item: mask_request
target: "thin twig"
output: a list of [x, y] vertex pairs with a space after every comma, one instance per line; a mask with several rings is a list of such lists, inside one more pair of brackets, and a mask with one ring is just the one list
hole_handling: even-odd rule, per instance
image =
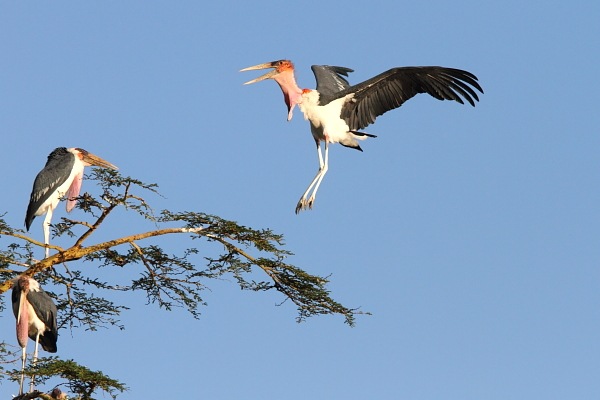
[[15, 237], [29, 242], [40, 247], [54, 249], [61, 252], [65, 250], [64, 249], [58, 246], [48, 244], [44, 244], [28, 237], [24, 235], [4, 231], [0, 231], [0, 235], [6, 235]]

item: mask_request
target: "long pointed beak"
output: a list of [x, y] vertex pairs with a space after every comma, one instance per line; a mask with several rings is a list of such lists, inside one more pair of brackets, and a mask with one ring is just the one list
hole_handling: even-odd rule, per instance
[[[278, 68], [280, 61], [272, 62], [261, 64], [251, 67], [246, 68], [239, 71], [238, 72], [271, 68]], [[245, 85], [253, 83], [272, 78], [280, 73], [276, 69], [269, 72], [253, 80], [247, 82], [242, 85]]]
[[88, 154], [83, 153], [82, 161], [94, 166], [98, 166], [100, 167], [112, 169], [114, 170], [118, 170], [118, 167], [117, 167], [110, 163], [88, 152], [85, 152]]

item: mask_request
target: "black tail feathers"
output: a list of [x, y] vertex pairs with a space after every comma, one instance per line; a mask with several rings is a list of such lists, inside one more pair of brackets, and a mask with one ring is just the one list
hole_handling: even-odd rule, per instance
[[375, 138], [378, 136], [362, 132], [356, 131], [349, 131], [355, 135], [360, 136], [365, 136]]

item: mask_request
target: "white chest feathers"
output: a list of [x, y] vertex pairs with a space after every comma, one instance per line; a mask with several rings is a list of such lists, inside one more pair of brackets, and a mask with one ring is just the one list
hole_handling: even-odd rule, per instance
[[345, 121], [340, 116], [343, 105], [353, 97], [353, 93], [341, 98], [337, 99], [323, 106], [318, 105], [319, 99], [319, 92], [312, 90], [302, 95], [302, 103], [299, 105], [300, 109], [304, 114], [304, 118], [311, 122], [311, 130], [316, 140], [326, 140], [331, 143], [346, 142], [349, 138], [354, 138], [353, 134], [349, 133], [349, 128]]

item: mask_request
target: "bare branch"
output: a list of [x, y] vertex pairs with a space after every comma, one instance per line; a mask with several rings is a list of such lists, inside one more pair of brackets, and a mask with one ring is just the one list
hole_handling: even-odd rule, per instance
[[5, 231], [0, 231], [0, 235], [6, 235], [15, 237], [26, 241], [37, 246], [44, 248], [48, 248], [53, 249], [59, 251], [64, 251], [61, 247], [53, 245], [47, 244], [42, 243], [35, 240], [24, 235], [19, 234], [17, 233]]

